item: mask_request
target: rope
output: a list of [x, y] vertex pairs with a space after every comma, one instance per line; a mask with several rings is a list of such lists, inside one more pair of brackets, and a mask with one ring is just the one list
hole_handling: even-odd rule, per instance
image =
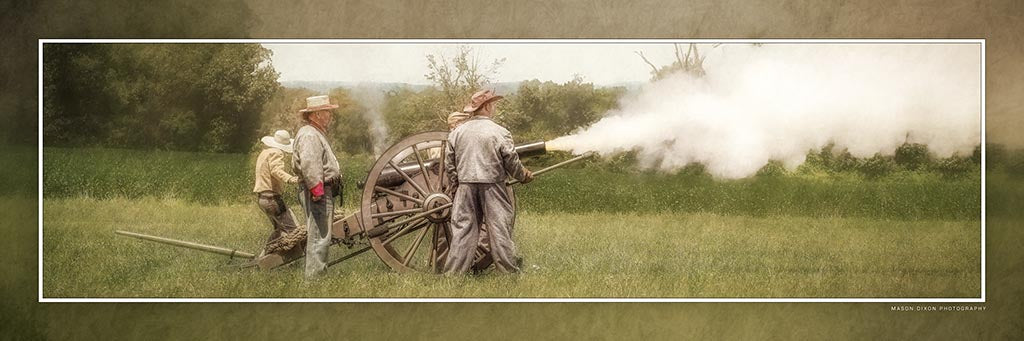
[[299, 226], [291, 232], [272, 241], [266, 245], [265, 250], [266, 254], [290, 250], [296, 246], [301, 242], [307, 240], [307, 231], [305, 226]]

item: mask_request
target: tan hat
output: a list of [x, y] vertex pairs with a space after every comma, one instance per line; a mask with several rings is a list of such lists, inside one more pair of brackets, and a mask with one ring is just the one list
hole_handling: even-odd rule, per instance
[[460, 112], [453, 112], [447, 116], [447, 122], [448, 126], [452, 126], [452, 125], [467, 119], [471, 117], [472, 115], [468, 113]]
[[289, 132], [285, 130], [277, 130], [273, 136], [264, 136], [260, 141], [269, 147], [277, 148], [282, 150], [288, 153], [293, 153], [293, 146], [292, 144], [294, 140], [291, 138]]
[[330, 104], [329, 96], [325, 95], [321, 95], [319, 96], [314, 96], [306, 98], [307, 106], [305, 109], [301, 109], [300, 112], [301, 114], [323, 110], [329, 110], [336, 109], [340, 106], [334, 104]]
[[493, 90], [485, 89], [477, 92], [472, 95], [470, 103], [465, 106], [462, 111], [468, 113], [474, 112], [484, 105], [490, 102], [503, 98], [503, 96], [498, 95], [497, 96]]

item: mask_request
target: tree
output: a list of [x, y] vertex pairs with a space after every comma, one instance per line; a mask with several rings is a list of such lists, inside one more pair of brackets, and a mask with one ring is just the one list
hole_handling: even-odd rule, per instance
[[412, 134], [427, 131], [447, 130], [445, 114], [451, 109], [444, 109], [444, 103], [448, 103], [444, 93], [435, 88], [428, 88], [418, 92], [406, 87], [389, 90], [385, 95], [383, 117], [388, 127], [389, 140], [395, 141]]
[[594, 123], [617, 105], [618, 98], [625, 92], [625, 88], [599, 88], [577, 76], [573, 80], [560, 84], [549, 81], [543, 82], [536, 80], [522, 82], [515, 93], [507, 97], [499, 108], [501, 114], [495, 119], [522, 138], [531, 140], [540, 139], [546, 140], [565, 135]]
[[87, 145], [96, 144], [104, 132], [106, 125], [113, 117], [116, 102], [114, 96], [108, 92], [108, 88], [97, 86], [105, 83], [109, 72], [103, 67], [110, 63], [109, 45], [79, 45], [61, 44], [44, 46], [43, 103], [44, 139], [48, 145]]
[[[652, 81], [660, 80], [674, 73], [681, 72], [689, 74], [695, 77], [703, 77], [706, 73], [703, 67], [703, 62], [706, 56], [701, 56], [697, 46], [691, 43], [684, 54], [678, 44], [674, 44], [675, 51], [674, 55], [676, 60], [670, 64], [659, 68], [647, 59], [641, 51], [634, 51], [645, 63], [651, 67]], [[717, 44], [711, 47], [716, 49]]]
[[[433, 82], [443, 95], [444, 101], [443, 106], [447, 108], [461, 108], [467, 101], [471, 94], [490, 83], [500, 67], [505, 62], [505, 58], [493, 60], [489, 65], [481, 66], [479, 58], [469, 45], [459, 45], [455, 55], [449, 60], [442, 55], [427, 55], [427, 62], [428, 72], [424, 77]], [[444, 114], [451, 110], [445, 109]]]
[[[119, 0], [96, 2], [61, 0], [42, 0], [38, 1], [0, 1], [0, 22], [4, 22], [4, 33], [0, 38], [0, 82], [0, 118], [4, 123], [0, 128], [0, 139], [13, 143], [34, 144], [37, 138], [37, 90], [35, 82], [37, 69], [35, 52], [38, 37], [121, 38], [243, 38], [249, 35], [255, 17], [245, 0], [212, 1], [196, 0], [175, 0], [154, 2]], [[75, 135], [82, 140], [99, 140], [85, 133]], [[55, 136], [44, 133], [48, 145], [57, 140]], [[94, 85], [89, 91], [95, 95], [102, 92]], [[42, 127], [52, 133], [54, 128]], [[46, 44], [45, 50], [56, 44]], [[105, 116], [96, 110], [95, 115]], [[48, 109], [55, 110], [52, 103]], [[51, 121], [44, 121], [45, 126]]]
[[294, 136], [301, 124], [299, 116], [299, 110], [306, 107], [305, 99], [311, 96], [318, 95], [315, 91], [303, 88], [290, 88], [282, 87], [271, 96], [265, 106], [260, 118], [261, 126], [258, 131], [261, 134], [268, 135], [278, 130], [287, 130]]
[[335, 150], [342, 151], [349, 154], [369, 154], [374, 152], [374, 142], [371, 136], [371, 130], [370, 123], [363, 114], [368, 109], [355, 99], [349, 89], [337, 88], [330, 91], [331, 100], [340, 106], [335, 112], [330, 134]]
[[906, 142], [895, 149], [894, 160], [896, 164], [908, 170], [914, 171], [931, 163], [931, 156], [926, 145], [922, 144]]
[[44, 137], [49, 145], [106, 146], [136, 148], [152, 148], [220, 152], [248, 150], [259, 133], [261, 115], [264, 105], [278, 89], [277, 73], [270, 64], [270, 51], [257, 44], [49, 44], [44, 47]]

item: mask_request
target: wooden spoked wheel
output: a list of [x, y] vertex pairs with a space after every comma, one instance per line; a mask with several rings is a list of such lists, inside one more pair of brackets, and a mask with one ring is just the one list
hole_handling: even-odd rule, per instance
[[[360, 211], [360, 220], [367, 233], [371, 245], [378, 257], [391, 268], [400, 272], [409, 272], [413, 271], [435, 273], [440, 272], [448, 255], [450, 235], [449, 219], [451, 211], [453, 191], [444, 170], [444, 151], [447, 146], [447, 132], [426, 132], [407, 137], [388, 148], [377, 160], [369, 172], [363, 186]], [[479, 246], [474, 269], [485, 269], [491, 262], [486, 248]], [[510, 188], [509, 193], [515, 203], [513, 194]]]

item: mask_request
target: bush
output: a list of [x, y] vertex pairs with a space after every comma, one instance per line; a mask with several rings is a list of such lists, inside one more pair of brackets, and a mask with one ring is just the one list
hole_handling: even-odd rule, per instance
[[893, 171], [896, 167], [891, 158], [883, 156], [879, 154], [875, 154], [873, 157], [863, 160], [859, 165], [858, 170], [867, 177], [873, 179], [887, 175]]
[[934, 164], [933, 169], [944, 176], [949, 177], [957, 177], [964, 176], [972, 170], [977, 169], [976, 165], [972, 162], [972, 158], [968, 157], [962, 157], [954, 155], [954, 156], [940, 160]]
[[855, 158], [845, 149], [839, 152], [834, 151], [834, 144], [828, 144], [817, 153], [811, 153], [807, 160], [809, 162], [816, 162], [830, 173], [846, 172], [856, 170], [861, 163]]
[[926, 145], [914, 143], [904, 143], [895, 150], [895, 154], [893, 158], [895, 164], [912, 171], [917, 170], [927, 165], [932, 161]]
[[787, 172], [783, 165], [780, 161], [772, 160], [769, 162], [756, 172], [756, 176], [761, 177], [776, 177], [785, 175]]

